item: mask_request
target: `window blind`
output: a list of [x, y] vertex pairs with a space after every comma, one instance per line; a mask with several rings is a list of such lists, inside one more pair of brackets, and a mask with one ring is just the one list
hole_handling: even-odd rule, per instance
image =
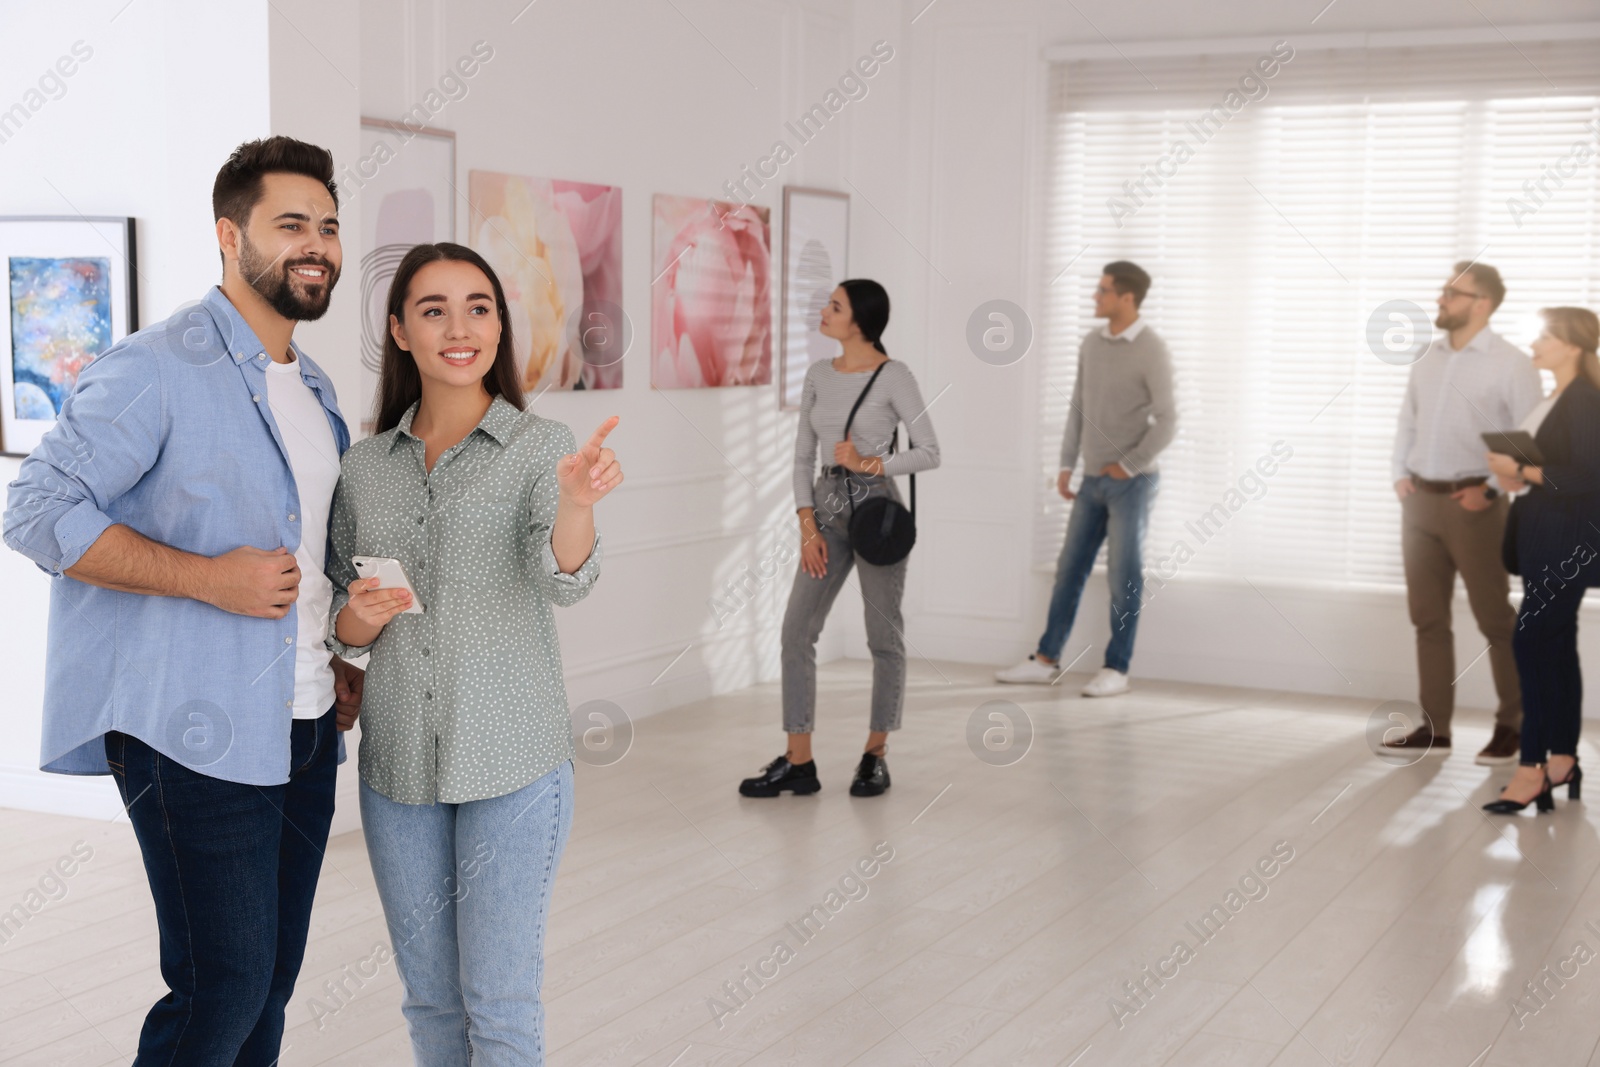
[[[1389, 457], [1409, 367], [1381, 360], [1368, 344], [1368, 322], [1387, 300], [1410, 300], [1432, 319], [1436, 294], [1456, 260], [1478, 258], [1501, 269], [1509, 292], [1490, 326], [1525, 349], [1538, 329], [1537, 308], [1564, 303], [1596, 308], [1600, 273], [1600, 77], [1589, 40], [1417, 48], [1297, 50], [1264, 78], [1253, 54], [1079, 60], [1051, 65], [1041, 340], [1041, 485], [1053, 483], [1081, 337], [1095, 327], [1091, 295], [1105, 262], [1131, 258], [1155, 278], [1141, 313], [1175, 356], [1179, 435], [1160, 459], [1161, 483], [1145, 549], [1149, 585], [1199, 575], [1343, 587], [1389, 588], [1404, 585]], [[1035, 531], [1036, 564], [1053, 565], [1064, 534], [1068, 506], [1048, 487], [1041, 492]], [[1589, 146], [1587, 162], [1575, 162], [1577, 144]]]

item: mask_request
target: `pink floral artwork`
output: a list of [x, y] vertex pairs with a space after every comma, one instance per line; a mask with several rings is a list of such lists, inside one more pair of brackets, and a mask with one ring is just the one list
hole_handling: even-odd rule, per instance
[[659, 389], [769, 384], [772, 376], [772, 329], [770, 208], [659, 194], [654, 197], [654, 253], [652, 295], [652, 385]]
[[524, 389], [532, 393], [545, 389], [618, 389], [622, 383], [622, 344], [603, 344], [613, 325], [620, 335], [624, 324], [611, 322], [621, 311], [621, 187], [474, 171], [469, 174], [470, 243], [494, 268], [504, 287]]

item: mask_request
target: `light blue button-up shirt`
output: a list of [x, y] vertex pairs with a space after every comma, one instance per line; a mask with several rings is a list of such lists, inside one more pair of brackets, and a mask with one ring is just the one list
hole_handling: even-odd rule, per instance
[[[288, 781], [298, 631], [296, 609], [276, 620], [235, 615], [195, 600], [118, 592], [83, 583], [64, 575], [110, 525], [122, 524], [157, 542], [200, 555], [217, 556], [242, 546], [296, 549], [302, 537], [300, 500], [283, 442], [268, 403], [266, 364], [271, 358], [226, 295], [214, 287], [203, 300], [117, 343], [84, 369], [57, 422], [25, 462], [10, 488], [3, 540], [52, 575], [41, 765], [46, 772], [108, 774], [102, 736], [112, 730], [128, 733], [187, 767], [217, 778], [261, 786]], [[302, 379], [322, 402], [341, 455], [351, 442], [328, 377], [295, 347]], [[326, 540], [326, 528], [303, 532]]]

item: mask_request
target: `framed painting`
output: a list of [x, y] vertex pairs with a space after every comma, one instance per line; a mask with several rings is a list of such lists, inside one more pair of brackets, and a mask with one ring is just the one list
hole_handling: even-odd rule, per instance
[[657, 194], [654, 199], [652, 292], [652, 386], [658, 389], [695, 388], [769, 384], [772, 379], [772, 321], [770, 209], [748, 204]]
[[361, 119], [361, 156], [355, 168], [340, 174], [341, 189], [348, 199], [362, 202], [360, 251], [362, 396], [358, 400], [363, 432], [371, 432], [377, 381], [388, 329], [386, 303], [389, 284], [403, 255], [416, 244], [456, 241], [455, 186], [456, 144], [454, 132], [365, 117]]
[[136, 247], [134, 219], [126, 217], [41, 216], [33, 217], [0, 217], [0, 264], [6, 288], [6, 324], [0, 332], [0, 451], [14, 456], [30, 453], [53, 425], [82, 370], [101, 353], [137, 329]]
[[785, 185], [780, 367], [780, 408], [798, 409], [807, 368], [815, 361], [836, 356], [840, 350], [840, 343], [819, 333], [820, 316], [837, 284], [848, 277], [849, 197], [847, 193]]
[[470, 243], [494, 268], [505, 290], [523, 388], [531, 397], [548, 389], [581, 390], [620, 388], [632, 330], [622, 306], [622, 189], [616, 186], [473, 170], [469, 175]]

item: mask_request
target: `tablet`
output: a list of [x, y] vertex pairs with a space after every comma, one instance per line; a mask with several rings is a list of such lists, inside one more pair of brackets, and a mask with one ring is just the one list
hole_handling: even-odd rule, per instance
[[1481, 435], [1490, 452], [1509, 456], [1518, 462], [1530, 466], [1543, 466], [1545, 461], [1532, 435], [1523, 429], [1503, 432], [1488, 432]]

